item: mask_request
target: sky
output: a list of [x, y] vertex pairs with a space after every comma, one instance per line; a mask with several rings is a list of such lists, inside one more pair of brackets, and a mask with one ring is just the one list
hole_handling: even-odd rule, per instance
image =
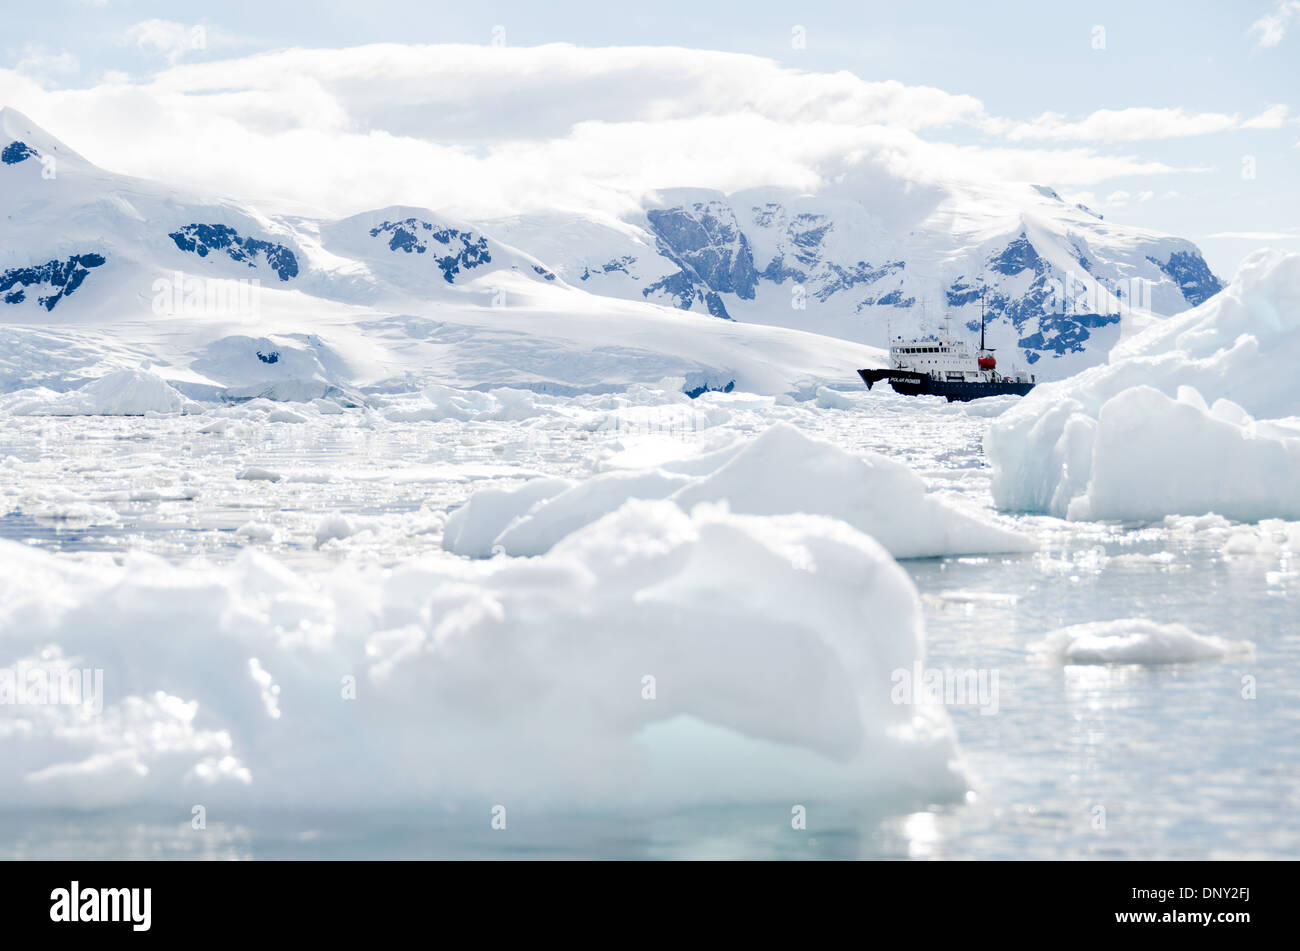
[[473, 218], [551, 207], [582, 208], [617, 217], [650, 188], [691, 186], [732, 190], [766, 184], [814, 191], [866, 164], [883, 167], [900, 182], [1016, 180], [1047, 184], [1119, 222], [1191, 238], [1223, 278], [1256, 246], [1300, 247], [1300, 0], [1048, 3], [746, 3], [668, 0], [633, 7], [609, 3], [274, 2], [158, 3], [141, 0], [55, 0], [16, 7], [7, 1], [0, 50], [0, 104], [14, 107], [96, 163], [113, 170], [337, 215], [397, 203], [435, 207]]

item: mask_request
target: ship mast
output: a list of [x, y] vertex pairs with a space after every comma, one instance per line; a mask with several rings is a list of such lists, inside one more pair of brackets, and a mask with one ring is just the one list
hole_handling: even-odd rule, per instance
[[981, 303], [981, 322], [980, 327], [981, 331], [980, 346], [982, 352], [985, 348], [985, 304], [984, 302], [985, 288], [981, 286], [981, 293], [980, 297]]

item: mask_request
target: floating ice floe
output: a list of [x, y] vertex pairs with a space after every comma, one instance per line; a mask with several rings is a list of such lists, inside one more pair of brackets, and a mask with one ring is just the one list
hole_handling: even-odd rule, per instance
[[[653, 789], [672, 796], [741, 799], [818, 794], [950, 802], [967, 788], [950, 719], [935, 701], [894, 702], [892, 674], [924, 662], [922, 615], [913, 582], [878, 543], [842, 522], [815, 516], [744, 516], [705, 505], [688, 514], [667, 501], [633, 502], [577, 531], [540, 558], [469, 561], [437, 555], [382, 569], [344, 566], [312, 583], [266, 555], [248, 549], [232, 566], [175, 567], [146, 554], [90, 563], [0, 541], [0, 669], [54, 680], [84, 669], [103, 678], [98, 695], [0, 704], [0, 796], [7, 804], [94, 808], [148, 801], [365, 806], [457, 801], [527, 803], [643, 799]], [[705, 790], [679, 770], [705, 747], [718, 771]]]
[[1300, 554], [1300, 522], [1268, 519], [1251, 526], [1233, 526], [1223, 547], [1225, 553], [1232, 555], [1256, 555], [1270, 557], [1292, 554]]
[[321, 520], [317, 526], [314, 535], [318, 546], [332, 540], [341, 540], [351, 537], [357, 530], [346, 517], [338, 513], [328, 516]]
[[1032, 651], [1056, 662], [1070, 665], [1125, 664], [1148, 665], [1217, 660], [1253, 654], [1253, 645], [1245, 641], [1237, 641], [1199, 634], [1180, 624], [1162, 624], [1143, 619], [1122, 619], [1112, 621], [1083, 623], [1052, 631], [1041, 640], [1029, 646]]
[[994, 470], [992, 490], [996, 505], [1003, 510], [1044, 512], [1071, 519], [1158, 519], [1166, 515], [1216, 513], [1247, 522], [1269, 517], [1300, 518], [1300, 430], [1289, 416], [1300, 412], [1300, 377], [1290, 370], [1300, 362], [1300, 254], [1258, 252], [1247, 259], [1231, 286], [1199, 307], [1156, 324], [1117, 348], [1109, 363], [1063, 381], [1042, 385], [991, 424], [984, 446]]
[[903, 558], [1033, 550], [1035, 540], [988, 520], [961, 512], [927, 493], [923, 480], [907, 467], [874, 453], [862, 458], [803, 434], [789, 424], [777, 423], [755, 439], [702, 456], [644, 470], [603, 472], [572, 486], [549, 480], [511, 492], [486, 488], [448, 518], [444, 547], [458, 554], [480, 556], [499, 550], [509, 555], [536, 555], [546, 552], [566, 536], [631, 499], [668, 499], [686, 511], [702, 503], [724, 503], [735, 513], [759, 515], [802, 513], [839, 519], [877, 539], [893, 556]]
[[157, 374], [141, 369], [126, 369], [111, 372], [76, 389], [60, 393], [43, 388], [19, 390], [0, 399], [0, 411], [6, 411], [14, 415], [87, 416], [142, 416], [148, 414], [174, 414], [200, 411], [199, 405], [188, 399]]
[[247, 481], [260, 481], [279, 482], [283, 477], [281, 473], [261, 467], [255, 466], [248, 466], [240, 471], [236, 476], [236, 479]]

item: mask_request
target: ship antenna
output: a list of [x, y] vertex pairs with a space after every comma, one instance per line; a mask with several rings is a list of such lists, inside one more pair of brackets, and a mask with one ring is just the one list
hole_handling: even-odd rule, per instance
[[984, 302], [985, 288], [981, 286], [981, 293], [980, 297], [981, 305], [981, 328], [980, 349], [982, 352], [985, 348], [985, 306]]

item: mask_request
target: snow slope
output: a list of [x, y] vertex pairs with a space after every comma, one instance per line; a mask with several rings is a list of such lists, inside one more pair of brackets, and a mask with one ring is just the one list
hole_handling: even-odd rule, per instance
[[[948, 311], [959, 333], [974, 334], [983, 294], [991, 319], [990, 342], [1043, 379], [1100, 361], [1121, 336], [1204, 299], [1220, 287], [1193, 245], [1179, 239], [1109, 224], [1042, 187], [923, 186], [866, 170], [813, 196], [762, 188], [732, 195], [684, 188], [653, 194], [624, 221], [566, 211], [474, 224], [419, 207], [391, 206], [336, 221], [312, 214], [269, 214], [253, 203], [209, 197], [103, 171], [46, 133], [25, 115], [0, 109], [0, 202], [5, 240], [0, 249], [0, 384], [65, 389], [107, 370], [149, 365], [192, 398], [266, 396], [295, 399], [442, 383], [459, 386], [518, 385], [560, 392], [600, 389], [682, 375], [690, 388], [727, 386], [764, 393], [810, 395], [819, 384], [856, 385], [853, 369], [880, 364], [888, 334], [933, 331]], [[1133, 298], [1133, 279], [1145, 282], [1150, 299]]]

